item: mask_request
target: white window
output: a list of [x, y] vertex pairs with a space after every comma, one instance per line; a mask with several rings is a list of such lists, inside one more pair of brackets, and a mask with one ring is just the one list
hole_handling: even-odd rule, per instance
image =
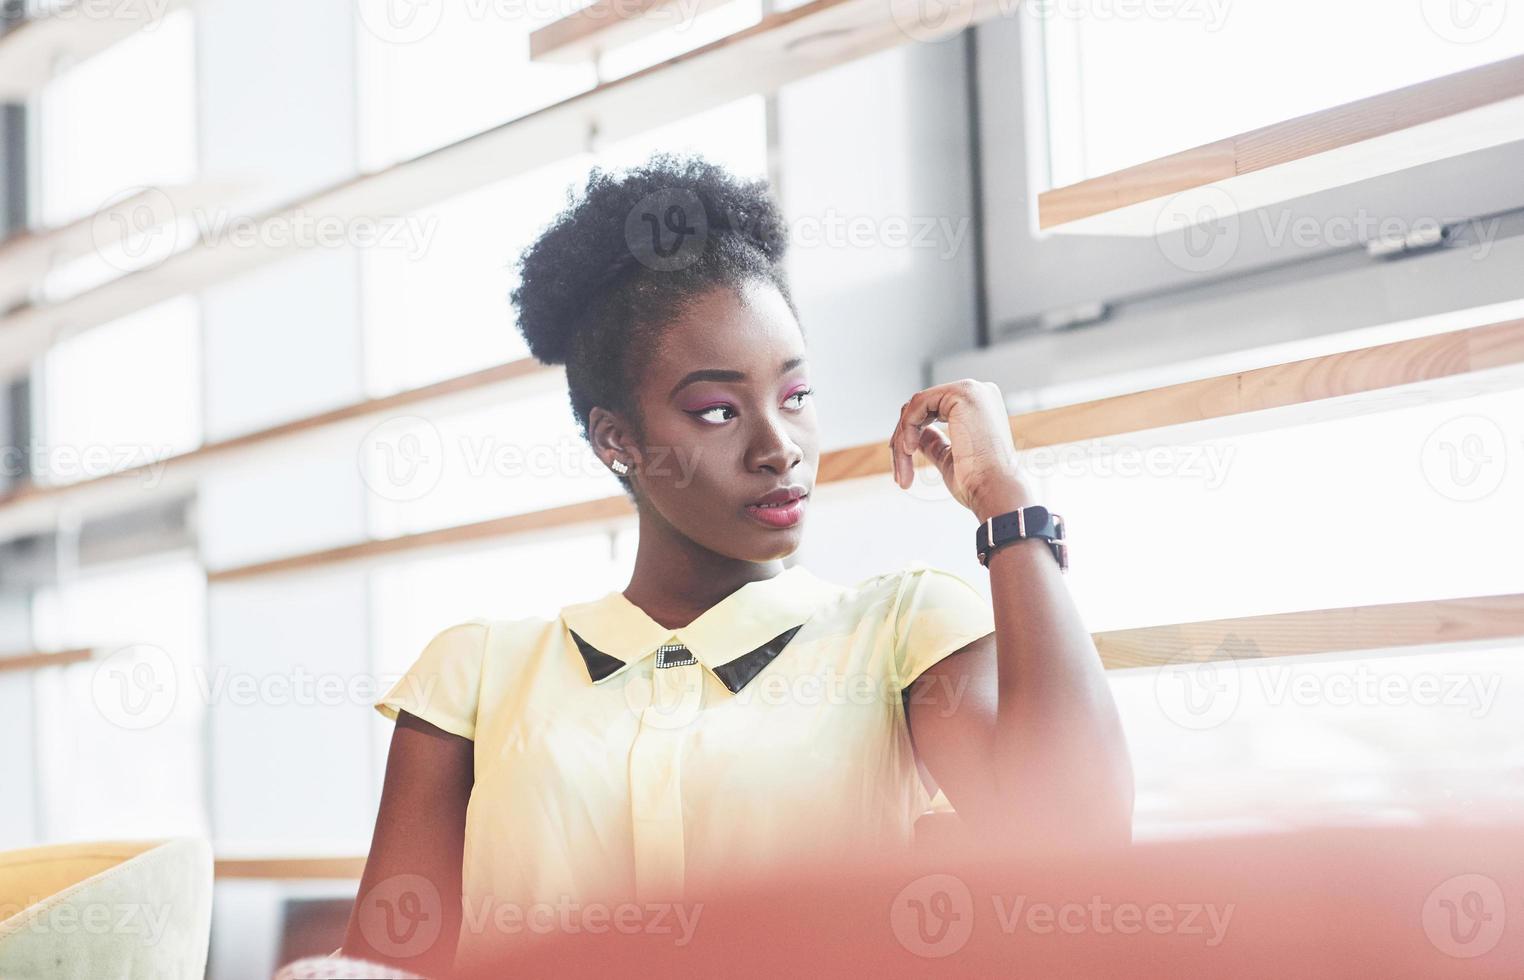
[[152, 837], [207, 833], [202, 734], [205, 703], [200, 693], [204, 672], [204, 574], [192, 555], [178, 555], [95, 572], [37, 592], [34, 604], [34, 633], [39, 649], [97, 648], [99, 658], [37, 673], [38, 772], [44, 836], [50, 840]]
[[187, 296], [161, 303], [58, 343], [46, 354], [42, 375], [40, 426], [42, 436], [32, 461], [35, 480], [41, 483], [71, 483], [172, 456], [195, 447], [201, 441], [201, 414], [199, 312], [195, 298]]
[[37, 224], [51, 228], [87, 215], [140, 189], [170, 187], [190, 183], [197, 171], [195, 111], [196, 107], [194, 21], [190, 10], [180, 10], [154, 21], [127, 38], [67, 70], [48, 83], [37, 98]]
[[517, 259], [567, 203], [568, 194], [581, 194], [590, 167], [619, 168], [642, 163], [656, 150], [699, 153], [745, 179], [767, 176], [765, 100], [754, 95], [602, 147], [456, 197], [408, 216], [416, 234], [405, 248], [373, 248], [364, 252], [364, 305], [368, 390], [377, 397], [529, 356], [515, 323], [509, 295], [518, 282]]
[[1479, 0], [1340, 0], [1336, 3], [1299, 0], [1034, 0], [1021, 4], [1020, 19], [1041, 29], [1047, 81], [1051, 186], [1064, 186], [1265, 126], [1524, 53], [1524, 11], [1508, 3]]
[[399, 416], [371, 430], [359, 447], [372, 536], [382, 538], [551, 508], [621, 493], [612, 473], [598, 460], [579, 433], [563, 386], [515, 397], [510, 401], [457, 415], [430, 417], [419, 415]]
[[542, 5], [539, 16], [526, 16], [526, 7], [461, 0], [428, 3], [399, 4], [389, 0], [359, 0], [358, 22], [360, 157], [362, 169], [377, 169], [472, 135], [567, 98], [594, 85], [592, 65], [530, 63], [528, 42], [529, 32], [572, 10], [558, 11], [559, 4]]

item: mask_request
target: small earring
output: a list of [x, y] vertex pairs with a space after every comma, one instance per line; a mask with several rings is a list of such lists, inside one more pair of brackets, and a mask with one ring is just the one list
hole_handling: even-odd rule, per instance
[[615, 459], [611, 465], [615, 472], [622, 475], [628, 472], [629, 466], [621, 460]]

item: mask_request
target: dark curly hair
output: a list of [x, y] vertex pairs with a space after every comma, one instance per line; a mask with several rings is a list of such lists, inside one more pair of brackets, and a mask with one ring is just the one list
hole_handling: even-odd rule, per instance
[[[510, 293], [519, 328], [533, 356], [543, 364], [566, 364], [570, 403], [584, 438], [590, 441], [589, 416], [594, 405], [626, 415], [643, 439], [643, 427], [634, 393], [665, 326], [700, 295], [718, 286], [739, 287], [753, 279], [773, 284], [798, 318], [782, 265], [788, 239], [782, 213], [765, 180], [745, 181], [703, 158], [658, 152], [641, 165], [615, 174], [594, 166], [579, 200], [568, 190], [568, 205], [518, 259], [519, 283]], [[627, 493], [634, 495], [628, 476], [618, 476]]]

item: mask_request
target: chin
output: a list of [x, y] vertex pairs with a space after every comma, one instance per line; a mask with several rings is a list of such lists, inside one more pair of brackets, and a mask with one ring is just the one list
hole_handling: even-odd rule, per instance
[[787, 558], [798, 551], [802, 541], [803, 522], [793, 528], [772, 530], [758, 528], [750, 540], [755, 544], [745, 550], [747, 559], [755, 563], [763, 563]]

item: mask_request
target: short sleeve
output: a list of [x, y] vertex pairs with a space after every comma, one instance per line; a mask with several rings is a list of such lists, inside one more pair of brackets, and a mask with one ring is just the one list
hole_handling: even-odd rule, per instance
[[894, 666], [903, 689], [930, 667], [972, 641], [995, 632], [995, 625], [991, 600], [963, 578], [949, 571], [917, 561], [903, 573], [894, 615]]
[[484, 620], [472, 620], [448, 627], [435, 635], [425, 646], [419, 657], [374, 706], [386, 718], [396, 720], [399, 708], [446, 731], [466, 738], [474, 738], [477, 707], [488, 627]]

